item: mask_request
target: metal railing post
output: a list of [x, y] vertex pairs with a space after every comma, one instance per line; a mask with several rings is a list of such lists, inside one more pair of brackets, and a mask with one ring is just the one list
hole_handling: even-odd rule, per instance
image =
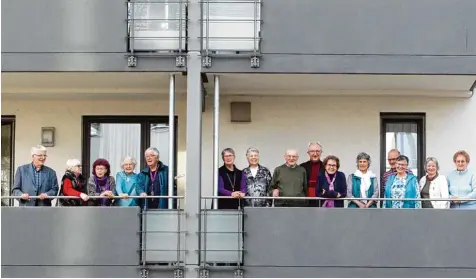
[[[214, 109], [213, 118], [214, 122], [213, 135], [213, 190], [214, 196], [219, 196], [218, 189], [218, 181], [219, 179], [218, 174], [219, 162], [220, 158], [219, 149], [219, 141], [220, 107], [220, 78], [217, 74], [214, 77]], [[213, 200], [213, 208], [218, 210], [218, 200]]]
[[[169, 166], [168, 179], [168, 196], [174, 196], [175, 174], [175, 115], [175, 75], [171, 73], [169, 81], [169, 158], [168, 162]], [[168, 203], [168, 208], [173, 210], [174, 200], [175, 199], [169, 198]], [[179, 203], [178, 199], [176, 202]]]

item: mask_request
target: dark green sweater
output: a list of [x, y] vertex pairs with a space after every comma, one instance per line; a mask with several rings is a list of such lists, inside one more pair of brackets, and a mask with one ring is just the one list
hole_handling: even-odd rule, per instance
[[302, 167], [296, 164], [294, 167], [290, 167], [284, 164], [275, 169], [272, 180], [270, 186], [271, 196], [274, 189], [279, 189], [279, 197], [305, 197], [307, 192], [307, 179], [306, 170]]

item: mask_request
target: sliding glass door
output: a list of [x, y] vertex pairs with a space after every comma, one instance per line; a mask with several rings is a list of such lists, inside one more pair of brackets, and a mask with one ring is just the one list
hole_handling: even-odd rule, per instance
[[[121, 164], [125, 156], [133, 156], [137, 161], [135, 172], [139, 172], [145, 166], [144, 151], [151, 146], [156, 147], [160, 153], [160, 159], [164, 164], [168, 164], [169, 156], [169, 129], [167, 116], [83, 116], [83, 173], [87, 176], [91, 175], [93, 162], [100, 157], [108, 160], [111, 166], [111, 174], [114, 175], [121, 170]], [[176, 156], [176, 149], [173, 155]], [[176, 123], [177, 128], [177, 119], [175, 119]]]

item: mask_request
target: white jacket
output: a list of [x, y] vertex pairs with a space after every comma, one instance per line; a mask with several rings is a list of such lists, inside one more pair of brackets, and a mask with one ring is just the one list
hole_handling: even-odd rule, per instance
[[[431, 180], [429, 192], [430, 196], [430, 199], [437, 198], [435, 199], [442, 198], [449, 199], [448, 183], [446, 177], [443, 175], [439, 174], [437, 178], [432, 181]], [[438, 209], [442, 209], [449, 208], [450, 206], [450, 202], [448, 201], [431, 201], [432, 207]], [[420, 179], [419, 186], [419, 190], [421, 194], [421, 192], [426, 182], [426, 176], [425, 176]]]

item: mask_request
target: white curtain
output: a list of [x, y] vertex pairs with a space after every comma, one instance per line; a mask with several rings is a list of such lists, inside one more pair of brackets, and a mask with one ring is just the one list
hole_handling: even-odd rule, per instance
[[160, 154], [160, 159], [164, 164], [168, 165], [169, 155], [169, 128], [167, 124], [152, 124], [151, 129], [150, 142], [152, 147], [156, 147], [159, 150]]
[[114, 177], [121, 169], [120, 166], [125, 156], [133, 156], [138, 161], [134, 172], [138, 172], [140, 167], [141, 153], [140, 147], [141, 137], [141, 124], [100, 124], [98, 137], [91, 140], [91, 162], [94, 162], [98, 158], [104, 158], [108, 160], [111, 166], [111, 173]]
[[[407, 156], [409, 159], [409, 167], [416, 175], [418, 172], [418, 163], [417, 124], [413, 123], [390, 123], [386, 125], [386, 152], [388, 153], [391, 149], [396, 148], [400, 151], [401, 154]], [[388, 171], [390, 167], [387, 160], [386, 166]]]

